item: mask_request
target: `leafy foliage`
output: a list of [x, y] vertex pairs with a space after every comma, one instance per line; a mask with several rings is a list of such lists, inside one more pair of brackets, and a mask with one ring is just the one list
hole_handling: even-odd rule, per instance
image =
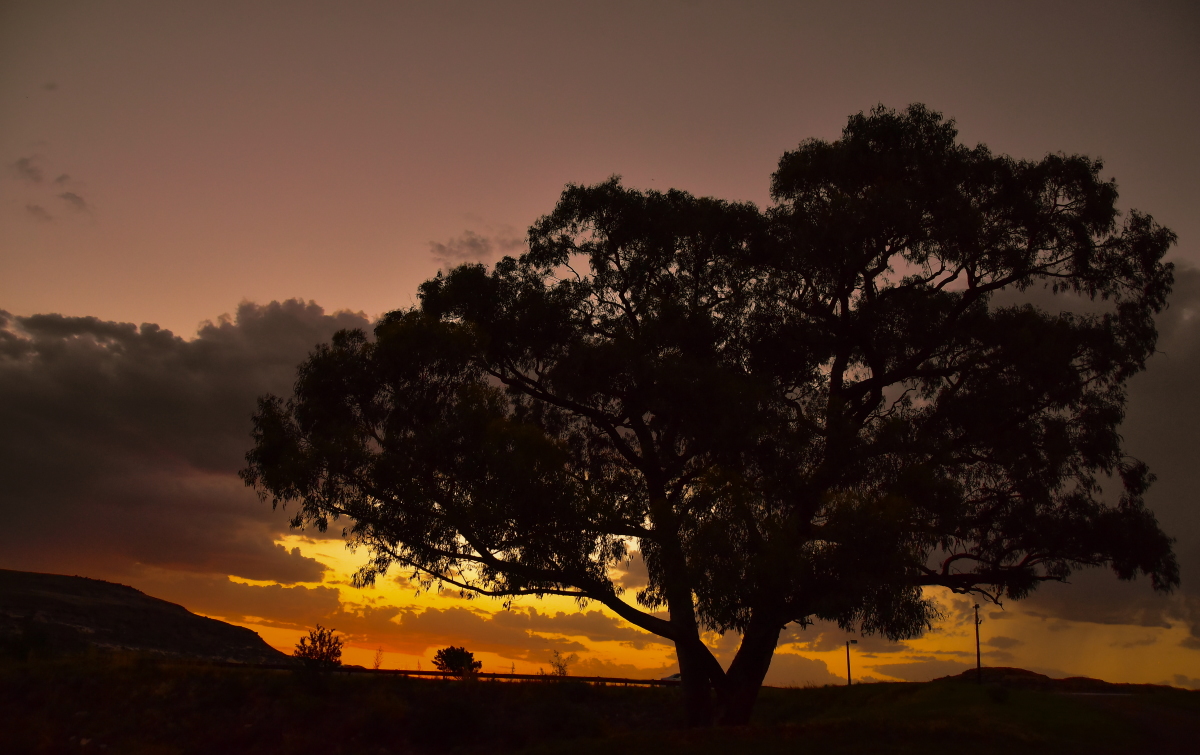
[[474, 659], [473, 653], [462, 647], [449, 646], [441, 649], [436, 652], [433, 662], [436, 669], [464, 678], [471, 676], [479, 671], [482, 667], [482, 662]]
[[344, 638], [334, 636], [334, 629], [327, 629], [318, 624], [315, 629], [309, 631], [307, 636], [301, 638], [292, 655], [311, 665], [322, 667], [333, 667], [341, 665], [341, 658]]
[[[1175, 236], [1138, 211], [1121, 218], [1099, 161], [1063, 154], [1026, 162], [957, 144], [954, 123], [917, 104], [900, 113], [882, 108], [852, 117], [838, 141], [809, 140], [784, 155], [772, 180], [772, 208], [623, 187], [616, 178], [595, 186], [567, 186], [555, 210], [531, 226], [528, 252], [493, 266], [464, 265], [421, 285], [421, 307], [389, 313], [368, 334], [344, 330], [301, 365], [292, 399], [262, 399], [245, 479], [276, 504], [299, 503], [292, 523], [322, 528], [346, 516], [348, 538], [373, 556], [357, 579], [368, 583], [395, 563], [411, 568], [427, 581], [488, 595], [558, 594], [599, 601], [629, 622], [675, 642], [693, 722], [707, 721], [710, 687], [726, 722], [745, 722], [783, 626], [820, 619], [898, 639], [918, 635], [938, 614], [922, 590], [929, 585], [1011, 599], [1082, 567], [1108, 565], [1122, 580], [1145, 574], [1159, 591], [1179, 582], [1172, 545], [1142, 501], [1153, 475], [1120, 446], [1125, 384], [1155, 350], [1154, 316], [1165, 306], [1173, 271], [1160, 260]], [[629, 601], [608, 574], [635, 545], [645, 558], [650, 584]], [[742, 633], [742, 647], [726, 672], [699, 639], [702, 628]], [[1090, 314], [1036, 306], [1041, 300], [1088, 304]]]
[[569, 666], [579, 660], [579, 656], [573, 652], [569, 655], [563, 655], [559, 650], [552, 650], [549, 662], [551, 669], [551, 674], [557, 676], [567, 676], [568, 672]]

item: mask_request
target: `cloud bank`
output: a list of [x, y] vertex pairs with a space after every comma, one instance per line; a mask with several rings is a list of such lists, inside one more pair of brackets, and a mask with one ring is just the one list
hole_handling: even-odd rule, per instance
[[1200, 269], [1183, 267], [1176, 270], [1176, 282], [1167, 309], [1156, 319], [1160, 334], [1157, 353], [1149, 360], [1147, 370], [1129, 381], [1126, 419], [1121, 428], [1127, 452], [1147, 463], [1158, 478], [1145, 497], [1148, 505], [1155, 513], [1165, 532], [1176, 539], [1175, 550], [1181, 566], [1182, 587], [1172, 596], [1154, 594], [1146, 581], [1120, 582], [1111, 574], [1098, 569], [1073, 574], [1068, 585], [1046, 584], [1027, 599], [1010, 607], [1044, 617], [1096, 623], [1162, 627], [1178, 621], [1187, 622], [1192, 637], [1186, 645], [1200, 650], [1200, 497], [1194, 484], [1195, 470], [1200, 464], [1200, 395], [1197, 391], [1197, 378], [1200, 374]]
[[367, 326], [364, 315], [342, 312], [326, 315], [318, 305], [294, 300], [261, 306], [244, 302], [233, 316], [205, 324], [191, 341], [151, 324], [136, 325], [52, 314], [18, 318], [0, 311], [0, 517], [0, 567], [83, 574], [121, 580], [145, 567], [290, 583], [320, 579], [321, 564], [273, 543], [286, 528], [286, 519], [262, 503], [235, 477], [247, 448], [256, 397], [266, 392], [289, 393], [296, 366], [314, 346], [341, 328]]
[[467, 263], [478, 262], [491, 262], [506, 254], [515, 253], [523, 247], [525, 242], [511, 233], [493, 236], [485, 236], [467, 229], [459, 236], [443, 242], [430, 242], [430, 253], [433, 259], [448, 268]]

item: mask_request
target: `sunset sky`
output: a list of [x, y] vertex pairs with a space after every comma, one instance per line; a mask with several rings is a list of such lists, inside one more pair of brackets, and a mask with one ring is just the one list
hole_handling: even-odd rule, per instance
[[[420, 593], [398, 572], [370, 590], [347, 584], [365, 554], [347, 552], [335, 533], [295, 532], [239, 481], [256, 395], [289, 392], [296, 364], [340, 327], [364, 327], [385, 311], [414, 304], [417, 284], [450, 265], [519, 253], [527, 226], [552, 208], [564, 185], [623, 175], [624, 184], [769, 204], [768, 180], [781, 154], [808, 137], [835, 139], [853, 112], [920, 102], [957, 120], [962, 141], [1028, 159], [1059, 151], [1100, 157], [1121, 191], [1120, 208], [1144, 210], [1178, 234], [1176, 290], [1160, 322], [1161, 351], [1131, 384], [1125, 442], [1159, 477], [1146, 499], [1177, 546], [1184, 586], [1169, 598], [1096, 571], [1044, 588], [1027, 601], [983, 608], [984, 664], [1200, 688], [1200, 504], [1193, 481], [1200, 459], [1200, 12], [1194, 2], [1103, 3], [515, 2], [35, 2], [0, 3], [0, 568], [76, 574], [129, 584], [203, 614], [248, 626], [285, 651], [317, 621], [349, 635], [348, 661], [365, 664], [383, 646], [386, 666], [414, 668], [449, 643], [474, 649], [488, 671], [537, 671], [555, 649], [581, 656], [571, 672], [660, 677], [676, 670], [670, 647], [599, 608], [556, 599], [519, 601], [509, 612], [492, 600]], [[925, 637], [902, 644], [858, 637], [855, 675], [867, 679], [929, 679], [974, 665], [971, 599], [944, 594], [945, 621]], [[844, 631], [819, 625], [787, 632], [767, 684], [823, 684], [845, 679]], [[726, 662], [737, 638], [708, 638]], [[636, 559], [620, 579], [633, 588], [642, 577]]]

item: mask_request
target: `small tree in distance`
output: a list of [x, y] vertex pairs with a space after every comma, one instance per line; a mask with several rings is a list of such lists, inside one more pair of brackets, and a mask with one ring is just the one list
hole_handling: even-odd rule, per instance
[[579, 660], [579, 656], [574, 653], [567, 656], [562, 655], [558, 650], [552, 651], [549, 663], [552, 669], [552, 675], [559, 676], [567, 676], [569, 665]]
[[438, 670], [456, 675], [461, 678], [466, 678], [480, 671], [482, 663], [474, 659], [473, 653], [462, 647], [450, 646], [436, 651], [433, 663]]
[[293, 652], [293, 656], [302, 660], [306, 665], [324, 668], [340, 666], [344, 638], [336, 637], [333, 629], [327, 629], [318, 624], [315, 629], [310, 631], [306, 637], [302, 637]]

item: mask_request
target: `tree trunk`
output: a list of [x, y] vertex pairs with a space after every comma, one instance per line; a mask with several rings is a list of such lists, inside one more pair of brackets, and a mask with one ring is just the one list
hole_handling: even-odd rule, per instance
[[[687, 726], [691, 728], [712, 726], [714, 718], [712, 691], [714, 682], [722, 677], [724, 673], [716, 659], [700, 639], [700, 628], [697, 620], [689, 570], [678, 536], [678, 527], [670, 504], [665, 495], [651, 498], [650, 508], [656, 529], [673, 534], [661, 541], [661, 560], [663, 572], [663, 586], [673, 632], [680, 674]], [[660, 484], [652, 488], [663, 489]]]
[[707, 648], [703, 646], [698, 636], [693, 640], [676, 641], [676, 652], [680, 669], [681, 685], [684, 701], [686, 723], [689, 728], [696, 728], [713, 726], [714, 712], [712, 697], [712, 686], [708, 666], [710, 661], [715, 662]]
[[675, 644], [681, 679], [687, 726], [692, 727], [706, 727], [712, 725], [714, 717], [712, 698], [713, 681], [724, 674], [719, 664], [700, 638], [700, 633], [690, 589], [676, 589], [667, 589], [671, 622], [676, 634]]
[[752, 619], [736, 655], [717, 690], [717, 723], [724, 726], [748, 724], [760, 689], [773, 657], [782, 627], [777, 621]]
[[[712, 692], [714, 685], [725, 675], [719, 663], [701, 639], [692, 594], [687, 582], [680, 580], [673, 583], [668, 581], [666, 591], [671, 623], [675, 632], [675, 647], [680, 668], [681, 686], [684, 698], [686, 721], [689, 727], [707, 727], [713, 725], [714, 715]], [[675, 574], [686, 573], [679, 569]]]

